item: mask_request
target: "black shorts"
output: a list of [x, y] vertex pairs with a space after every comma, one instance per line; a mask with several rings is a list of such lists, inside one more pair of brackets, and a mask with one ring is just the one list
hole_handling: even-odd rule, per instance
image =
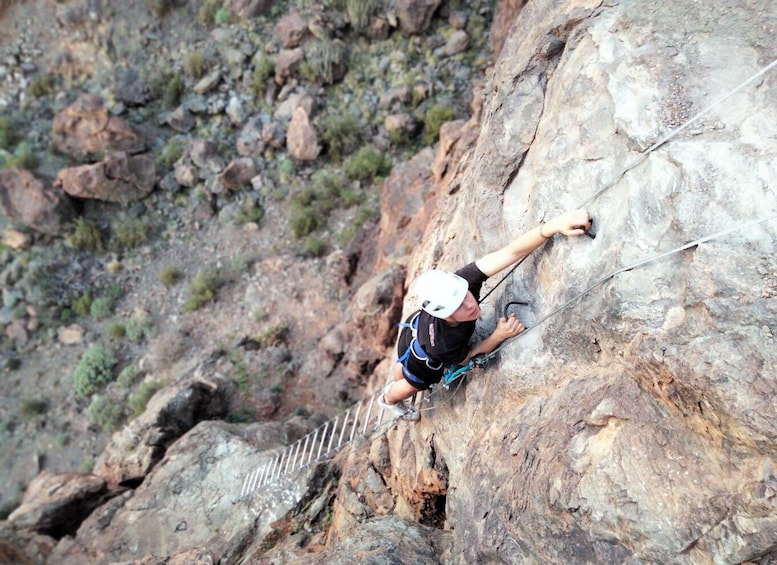
[[[445, 372], [445, 367], [443, 363], [426, 362], [419, 359], [411, 352], [403, 365], [403, 375], [406, 381], [414, 387], [420, 390], [425, 390], [437, 383], [441, 380]], [[397, 344], [397, 352], [399, 357], [402, 357], [411, 345], [412, 337], [412, 330], [404, 326], [400, 332]], [[435, 368], [436, 364], [440, 368]]]

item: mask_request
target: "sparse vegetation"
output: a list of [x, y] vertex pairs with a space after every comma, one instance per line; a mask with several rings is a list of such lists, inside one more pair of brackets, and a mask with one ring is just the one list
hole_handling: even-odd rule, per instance
[[222, 0], [205, 0], [197, 11], [197, 19], [199, 23], [206, 27], [212, 27], [216, 22], [216, 16], [222, 5]]
[[239, 209], [234, 218], [234, 223], [239, 226], [248, 223], [258, 223], [264, 215], [264, 209], [261, 207], [256, 205], [248, 199]]
[[319, 131], [320, 138], [326, 148], [328, 154], [331, 159], [336, 162], [340, 162], [345, 155], [349, 154], [357, 147], [360, 140], [360, 125], [356, 117], [351, 112], [343, 112], [334, 114], [327, 114], [322, 117], [319, 122]]
[[41, 98], [49, 95], [53, 93], [55, 88], [54, 81], [51, 75], [45, 74], [38, 76], [32, 80], [28, 88], [28, 92], [35, 98]]
[[354, 30], [360, 33], [364, 31], [369, 25], [372, 17], [375, 13], [380, 5], [380, 0], [346, 0], [346, 12], [350, 23]]
[[443, 124], [455, 118], [455, 113], [449, 106], [433, 105], [426, 113], [424, 121], [424, 125], [423, 140], [426, 144], [430, 145], [436, 142], [438, 138], [440, 129]]
[[97, 344], [89, 348], [81, 358], [74, 372], [74, 386], [76, 394], [80, 396], [87, 396], [100, 390], [104, 385], [113, 380], [113, 368], [117, 361], [115, 356], [109, 347], [101, 344]]
[[88, 418], [91, 423], [107, 431], [112, 431], [117, 429], [126, 416], [125, 415], [123, 406], [118, 402], [113, 399], [103, 395], [96, 395], [93, 399], [88, 409]]
[[267, 79], [274, 73], [275, 63], [274, 59], [262, 51], [260, 51], [253, 57], [253, 70], [251, 76], [251, 90], [254, 96], [259, 98], [264, 96]]
[[175, 267], [171, 266], [165, 266], [161, 271], [159, 277], [160, 282], [164, 285], [169, 287], [179, 282], [182, 277], [182, 272]]
[[173, 168], [174, 164], [182, 156], [185, 149], [185, 144], [181, 137], [177, 136], [169, 138], [156, 160], [157, 165], [165, 173]]
[[174, 0], [147, 0], [149, 7], [154, 14], [158, 17], [162, 17], [169, 13], [173, 9], [175, 5]]
[[21, 408], [21, 412], [24, 416], [31, 417], [44, 414], [48, 408], [48, 403], [45, 399], [31, 398], [27, 398], [22, 401]]
[[323, 84], [330, 84], [334, 82], [339, 67], [345, 64], [345, 54], [346, 56], [345, 44], [339, 40], [324, 39], [312, 41], [306, 46], [305, 53], [305, 59], [300, 66], [300, 74], [306, 79], [311, 82], [319, 82]]
[[8, 150], [16, 144], [18, 140], [18, 133], [13, 123], [9, 118], [0, 115], [0, 149]]
[[96, 223], [82, 216], [76, 219], [73, 232], [70, 236], [69, 240], [72, 246], [80, 250], [86, 250], [101, 254], [104, 250], [102, 236]]
[[151, 234], [151, 230], [150, 221], [144, 217], [121, 217], [112, 227], [113, 236], [111, 241], [112, 247], [117, 251], [126, 251], [137, 247], [147, 242]]
[[144, 381], [135, 393], [130, 395], [128, 403], [132, 414], [135, 417], [143, 413], [151, 397], [164, 386], [164, 382], [157, 380]]
[[179, 75], [172, 75], [165, 84], [162, 91], [162, 103], [164, 107], [169, 108], [176, 106], [179, 102], [182, 95], [185, 89], [184, 83]]
[[199, 51], [193, 51], [186, 54], [184, 58], [184, 70], [186, 75], [194, 79], [199, 79], [204, 75], [208, 65], [205, 55]]
[[289, 329], [287, 325], [280, 323], [267, 327], [256, 339], [260, 347], [265, 348], [278, 346], [285, 343], [288, 337]]
[[6, 159], [4, 166], [7, 168], [17, 168], [31, 170], [35, 168], [38, 163], [38, 159], [30, 143], [26, 142], [22, 142], [18, 144], [10, 158]]
[[136, 310], [127, 321], [126, 326], [126, 334], [128, 339], [134, 343], [138, 343], [144, 340], [149, 341], [156, 336], [156, 328], [152, 317], [148, 312], [141, 310]]
[[391, 170], [392, 164], [390, 159], [370, 146], [363, 146], [345, 162], [345, 168], [346, 175], [349, 179], [360, 180], [371, 180], [379, 176], [386, 176]]
[[192, 312], [197, 310], [215, 298], [216, 293], [218, 289], [224, 282], [218, 272], [211, 269], [207, 269], [198, 273], [192, 281], [189, 289], [189, 293], [184, 306], [184, 311], [188, 312]]

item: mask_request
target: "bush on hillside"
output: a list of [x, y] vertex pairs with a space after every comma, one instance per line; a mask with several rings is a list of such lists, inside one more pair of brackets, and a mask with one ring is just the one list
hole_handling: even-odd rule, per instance
[[98, 391], [106, 384], [113, 380], [113, 368], [117, 362], [116, 358], [110, 348], [100, 344], [93, 346], [84, 353], [75, 370], [74, 375], [74, 386], [76, 394], [80, 396], [88, 396]]

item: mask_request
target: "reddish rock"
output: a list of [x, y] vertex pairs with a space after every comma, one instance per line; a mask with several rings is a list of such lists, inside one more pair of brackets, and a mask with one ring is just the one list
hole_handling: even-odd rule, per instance
[[73, 535], [82, 521], [96, 508], [117, 492], [108, 487], [106, 481], [94, 475], [71, 472], [60, 472], [42, 471], [28, 486], [20, 506], [7, 518], [14, 526], [35, 531], [58, 539], [66, 535]]
[[308, 24], [297, 11], [283, 16], [278, 22], [275, 27], [275, 32], [284, 49], [288, 49], [298, 47], [308, 31]]
[[91, 165], [86, 165], [60, 170], [54, 185], [61, 187], [68, 194], [75, 197], [125, 203], [139, 200], [149, 194], [153, 188], [156, 180], [156, 171], [153, 159], [148, 155], [139, 155], [131, 156], [123, 152], [108, 154], [104, 161]]
[[436, 204], [433, 180], [430, 173], [434, 156], [431, 148], [426, 148], [409, 161], [395, 166], [384, 184], [382, 196], [380, 225], [378, 242], [379, 256], [377, 261], [376, 270], [386, 269], [390, 264], [405, 262], [420, 242], [427, 224]]
[[289, 77], [296, 73], [305, 56], [304, 51], [299, 47], [294, 49], [287, 49], [281, 50], [277, 57], [275, 67], [275, 82], [280, 85], [284, 84]]
[[235, 15], [240, 18], [252, 18], [264, 14], [268, 14], [273, 4], [273, 0], [226, 0], [224, 3], [224, 7], [229, 10]]
[[70, 201], [67, 197], [52, 189], [49, 185], [26, 170], [18, 169], [5, 169], [0, 171], [0, 212], [8, 218], [41, 233], [56, 235], [60, 233], [73, 216], [73, 209]]
[[217, 175], [217, 180], [225, 189], [236, 190], [250, 183], [251, 179], [258, 174], [258, 170], [252, 158], [248, 157], [241, 157], [230, 162], [221, 174]]
[[299, 106], [294, 112], [287, 131], [287, 147], [290, 154], [293, 158], [303, 161], [311, 161], [317, 158], [321, 150], [314, 127], [310, 122], [307, 112]]
[[60, 112], [54, 119], [52, 129], [52, 141], [57, 150], [83, 161], [99, 159], [108, 151], [121, 151], [132, 154], [145, 150], [145, 144], [128, 122], [116, 116], [111, 115], [104, 106], [102, 98], [96, 95], [87, 94], [79, 97], [77, 101]]
[[441, 3], [441, 0], [396, 0], [395, 5], [395, 9], [400, 29], [404, 33], [409, 35], [421, 33], [429, 28], [433, 15]]

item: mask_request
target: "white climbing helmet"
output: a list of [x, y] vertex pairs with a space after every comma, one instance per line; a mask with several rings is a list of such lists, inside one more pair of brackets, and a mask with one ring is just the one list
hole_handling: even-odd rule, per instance
[[439, 270], [430, 270], [423, 273], [419, 278], [416, 285], [416, 290], [421, 308], [433, 316], [440, 318], [446, 318], [453, 314], [463, 302], [468, 291], [469, 286], [467, 281], [459, 275]]

